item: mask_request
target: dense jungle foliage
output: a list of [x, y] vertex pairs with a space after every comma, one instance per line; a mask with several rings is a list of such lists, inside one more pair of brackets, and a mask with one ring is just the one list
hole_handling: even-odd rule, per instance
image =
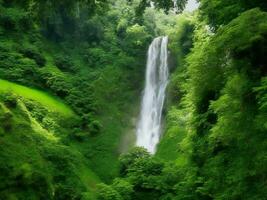
[[[267, 2], [263, 0], [198, 0], [199, 8], [193, 12], [182, 12], [187, 0], [135, 0], [60, 0], [0, 0], [0, 200], [267, 200], [267, 13]], [[145, 71], [147, 49], [153, 38], [162, 35], [169, 35], [169, 65], [171, 73], [164, 112], [164, 127], [163, 134], [155, 155], [151, 155], [144, 148], [134, 147], [136, 122], [138, 118]]]

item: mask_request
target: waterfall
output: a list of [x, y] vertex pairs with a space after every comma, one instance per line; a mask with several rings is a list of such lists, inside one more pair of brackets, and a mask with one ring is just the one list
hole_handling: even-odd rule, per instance
[[144, 147], [151, 153], [155, 153], [157, 145], [160, 139], [161, 131], [161, 123], [162, 113], [164, 102], [165, 96], [165, 92], [168, 82], [168, 77], [169, 73], [167, 59], [168, 61], [168, 53], [167, 49], [168, 41], [168, 37], [159, 37], [154, 39], [149, 48], [148, 53], [147, 63], [146, 70], [146, 76], [145, 87], [143, 96], [142, 100], [140, 117], [139, 121], [137, 125], [137, 130], [136, 134], [137, 136], [137, 140], [136, 145]]

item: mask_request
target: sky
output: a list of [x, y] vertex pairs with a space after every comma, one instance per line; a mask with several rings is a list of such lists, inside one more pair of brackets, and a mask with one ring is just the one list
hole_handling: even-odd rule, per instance
[[185, 11], [187, 11], [191, 12], [197, 9], [199, 5], [199, 2], [198, 4], [196, 0], [188, 0], [187, 7], [186, 5]]

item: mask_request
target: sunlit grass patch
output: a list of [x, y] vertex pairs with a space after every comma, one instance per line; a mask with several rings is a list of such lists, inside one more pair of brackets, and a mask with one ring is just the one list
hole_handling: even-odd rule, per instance
[[16, 94], [17, 95], [27, 99], [33, 100], [38, 102], [44, 106], [49, 110], [53, 112], [57, 112], [67, 117], [71, 117], [74, 113], [71, 109], [71, 108], [66, 105], [58, 99], [52, 96], [45, 92], [34, 89], [17, 84], [4, 80], [0, 80], [0, 92], [11, 92]]

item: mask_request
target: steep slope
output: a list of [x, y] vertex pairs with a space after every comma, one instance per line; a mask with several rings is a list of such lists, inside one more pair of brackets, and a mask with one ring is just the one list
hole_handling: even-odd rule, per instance
[[[45, 119], [46, 123], [59, 129], [63, 126], [64, 142], [81, 152], [87, 159], [88, 166], [104, 181], [108, 182], [118, 175], [118, 157], [122, 150], [129, 147], [128, 139], [124, 140], [125, 136], [134, 129], [133, 119], [137, 113], [143, 77], [143, 69], [147, 45], [150, 41], [151, 36], [146, 27], [138, 24], [135, 19], [134, 6], [124, 1], [117, 1], [109, 5], [112, 9], [108, 10], [103, 5], [104, 14], [92, 15], [90, 2], [83, 2], [78, 5], [73, 1], [69, 4], [56, 3], [52, 5], [46, 2], [26, 1], [24, 5], [17, 1], [0, 1], [0, 79], [12, 82], [1, 81], [0, 90], [4, 91], [11, 90], [21, 96], [38, 101], [49, 110], [53, 110], [73, 117], [67, 120], [62, 116], [58, 115], [59, 122], [50, 122], [50, 119]], [[40, 91], [26, 89], [13, 83], [20, 84], [30, 88], [35, 88]], [[47, 98], [46, 92], [56, 98]], [[59, 100], [68, 106], [64, 106], [54, 99]], [[39, 112], [34, 113], [38, 119]], [[41, 12], [45, 13], [39, 19]], [[122, 10], [130, 10], [126, 13]], [[55, 134], [59, 134], [57, 129]], [[68, 108], [72, 109], [71, 113]]]
[[17, 84], [4, 80], [0, 80], [0, 91], [1, 93], [5, 93], [9, 92], [15, 94], [24, 98], [27, 99], [35, 101], [41, 104], [48, 109], [53, 112], [56, 112], [63, 115], [65, 117], [73, 117], [74, 113], [69, 106], [66, 105], [58, 99], [44, 92], [33, 89]]
[[[1, 145], [0, 156], [1, 157], [0, 166], [1, 172], [0, 176], [1, 182], [1, 199], [71, 199], [86, 196], [93, 198], [95, 190], [96, 184], [100, 182], [99, 178], [88, 168], [87, 159], [76, 149], [68, 145], [64, 140], [69, 127], [68, 121], [70, 117], [75, 117], [72, 110], [61, 102], [56, 100], [52, 97], [35, 90], [31, 93], [27, 93], [27, 91], [32, 91], [32, 89], [4, 81], [0, 82], [12, 86], [13, 90], [7, 93], [3, 92], [3, 88], [1, 88], [0, 99], [0, 141]], [[16, 89], [23, 87], [26, 92], [20, 94], [23, 96], [17, 96]], [[53, 104], [60, 105], [57, 110], [53, 110]], [[61, 119], [57, 118], [61, 115]]]

